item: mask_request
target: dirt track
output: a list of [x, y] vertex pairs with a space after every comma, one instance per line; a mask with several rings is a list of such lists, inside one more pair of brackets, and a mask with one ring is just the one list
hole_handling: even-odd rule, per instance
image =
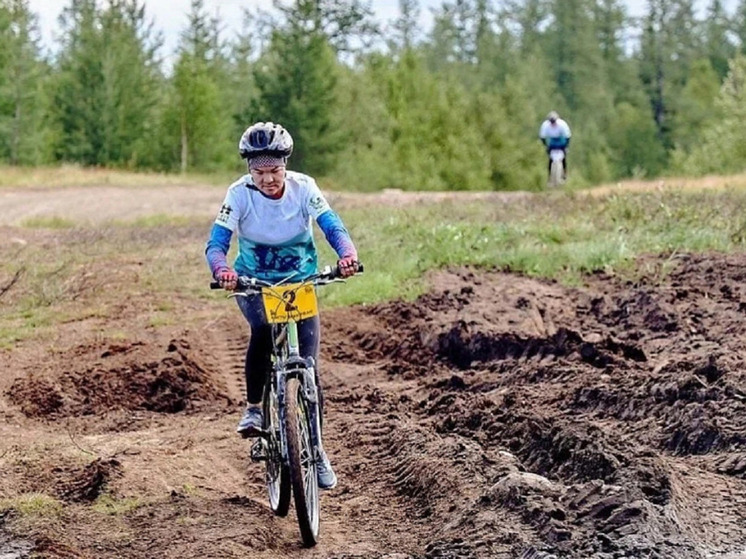
[[131, 299], [112, 317], [122, 332], [117, 339], [99, 337], [95, 321], [64, 325], [49, 344], [22, 343], [12, 351], [0, 352], [0, 441], [0, 498], [43, 493], [64, 506], [35, 517], [12, 509], [0, 516], [0, 557], [25, 558], [31, 551], [49, 558], [184, 558], [279, 557], [579, 559], [644, 558], [677, 559], [746, 557], [746, 291], [746, 255], [712, 255], [678, 257], [673, 272], [662, 281], [656, 276], [631, 284], [600, 275], [579, 289], [517, 276], [460, 269], [431, 276], [432, 291], [412, 304], [400, 301], [323, 313], [322, 364], [327, 397], [327, 446], [340, 478], [339, 488], [322, 495], [322, 542], [313, 550], [301, 550], [293, 517], [275, 519], [267, 509], [260, 467], [249, 463], [247, 445], [233, 434], [243, 398], [240, 368], [246, 333], [236, 309], [207, 300], [191, 302], [190, 312], [207, 317], [197, 327], [127, 328], [147, 307]]

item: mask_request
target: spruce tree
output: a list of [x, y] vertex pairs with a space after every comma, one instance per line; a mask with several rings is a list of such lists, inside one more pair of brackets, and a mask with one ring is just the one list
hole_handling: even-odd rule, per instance
[[29, 9], [28, 0], [0, 0], [0, 88], [0, 158], [12, 164], [37, 164], [49, 159], [49, 132], [46, 119], [47, 106], [44, 94], [47, 71], [46, 63], [41, 59], [37, 18]]

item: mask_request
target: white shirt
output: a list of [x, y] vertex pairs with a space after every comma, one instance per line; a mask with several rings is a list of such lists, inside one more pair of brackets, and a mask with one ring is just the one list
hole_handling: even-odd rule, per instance
[[556, 147], [563, 148], [567, 145], [567, 141], [571, 136], [571, 131], [567, 123], [559, 117], [553, 125], [547, 118], [541, 125], [539, 132], [539, 138], [546, 141], [549, 148]]
[[300, 276], [313, 274], [317, 265], [317, 254], [312, 235], [312, 221], [331, 208], [313, 178], [298, 172], [286, 171], [284, 195], [278, 199], [270, 199], [254, 188], [250, 173], [230, 185], [215, 223], [227, 228], [239, 237], [238, 254], [235, 265], [236, 272], [270, 280], [280, 280], [297, 271]]

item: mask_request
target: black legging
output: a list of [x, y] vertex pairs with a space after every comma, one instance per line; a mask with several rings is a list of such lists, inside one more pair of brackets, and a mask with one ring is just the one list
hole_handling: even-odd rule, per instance
[[[245, 372], [247, 396], [247, 401], [251, 404], [257, 404], [261, 402], [263, 394], [265, 380], [271, 371], [272, 329], [271, 324], [267, 323], [264, 307], [261, 295], [254, 295], [246, 297], [236, 297], [240, 309], [250, 325], [251, 334], [245, 360]], [[315, 364], [315, 378], [318, 390], [319, 408], [323, 418], [323, 394], [319, 374], [320, 320], [318, 316], [298, 321], [299, 346], [300, 354], [303, 358], [313, 357]]]

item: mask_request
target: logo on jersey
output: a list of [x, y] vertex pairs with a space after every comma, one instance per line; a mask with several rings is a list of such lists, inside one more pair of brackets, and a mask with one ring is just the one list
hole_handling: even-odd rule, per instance
[[218, 222], [227, 224], [229, 220], [230, 215], [233, 210], [228, 204], [222, 204], [221, 208], [217, 217]]
[[310, 206], [317, 212], [328, 206], [327, 205], [326, 200], [321, 196], [316, 196], [310, 200]]

